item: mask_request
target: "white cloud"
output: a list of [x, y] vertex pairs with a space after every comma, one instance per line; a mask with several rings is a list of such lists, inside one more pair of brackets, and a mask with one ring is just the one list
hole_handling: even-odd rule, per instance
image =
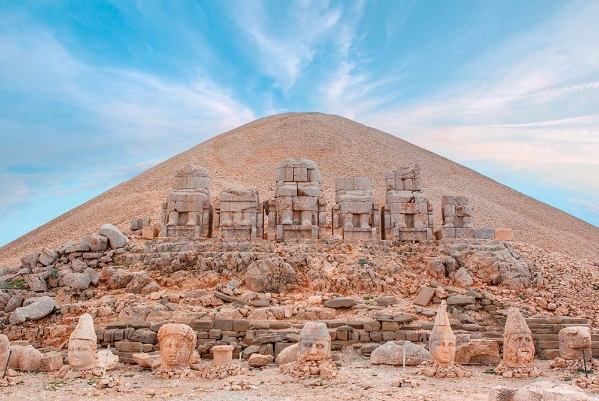
[[[257, 49], [257, 53], [253, 55], [262, 70], [266, 74], [274, 79], [278, 87], [287, 89], [293, 86], [302, 73], [305, 67], [311, 63], [320, 45], [335, 38], [342, 13], [341, 7], [331, 7], [328, 2], [312, 1], [307, 0], [293, 3], [293, 7], [286, 7], [287, 3], [253, 1], [249, 2], [245, 1], [237, 2], [234, 8], [234, 18], [239, 28], [249, 36], [251, 44]], [[283, 6], [285, 10], [281, 10], [278, 6]]]

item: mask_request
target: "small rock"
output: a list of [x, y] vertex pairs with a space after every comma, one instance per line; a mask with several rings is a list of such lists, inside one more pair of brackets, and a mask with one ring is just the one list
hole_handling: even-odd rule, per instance
[[275, 358], [271, 355], [264, 355], [256, 353], [255, 353], [250, 356], [250, 357], [248, 361], [248, 365], [254, 367], [260, 367], [265, 366], [272, 362]]

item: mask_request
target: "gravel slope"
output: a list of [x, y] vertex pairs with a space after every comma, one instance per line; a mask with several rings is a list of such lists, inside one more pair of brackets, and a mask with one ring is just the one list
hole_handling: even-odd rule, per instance
[[46, 247], [55, 248], [69, 239], [79, 240], [83, 236], [96, 232], [100, 225], [109, 222], [127, 230], [131, 218], [149, 215], [157, 222], [160, 215], [161, 206], [172, 184], [175, 170], [186, 163], [192, 162], [211, 169], [211, 196], [216, 200], [222, 188], [227, 185], [252, 186], [259, 188], [261, 201], [273, 197], [274, 169], [279, 160], [288, 157], [305, 157], [316, 161], [322, 174], [324, 195], [330, 203], [334, 200], [334, 178], [341, 176], [364, 176], [373, 178], [376, 202], [384, 203], [384, 173], [403, 163], [419, 162], [422, 168], [423, 192], [434, 202], [436, 225], [441, 226], [440, 199], [443, 194], [467, 195], [474, 206], [474, 227], [506, 227], [514, 229], [516, 238], [549, 250], [591, 260], [599, 260], [599, 228], [509, 188], [467, 168], [391, 135], [338, 116], [315, 113], [288, 113], [260, 119], [208, 140], [172, 158], [121, 184], [10, 243], [0, 249], [0, 266], [15, 265], [23, 254]]

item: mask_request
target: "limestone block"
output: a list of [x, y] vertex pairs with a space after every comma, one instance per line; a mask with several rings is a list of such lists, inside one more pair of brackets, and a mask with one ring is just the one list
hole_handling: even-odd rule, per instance
[[82, 273], [66, 273], [61, 280], [62, 286], [69, 287], [76, 290], [84, 290], [88, 288], [91, 282], [91, 279], [88, 274]]
[[324, 302], [324, 306], [332, 308], [349, 308], [353, 307], [356, 303], [354, 299], [348, 298], [333, 298], [325, 301]]
[[235, 347], [231, 345], [220, 345], [212, 347], [211, 351], [213, 355], [213, 359], [212, 364], [214, 366], [228, 366], [232, 364], [232, 353]]
[[30, 290], [36, 292], [46, 292], [47, 290], [46, 280], [43, 273], [38, 274], [30, 274], [25, 276], [25, 280]]
[[425, 361], [430, 360], [430, 354], [424, 347], [414, 344], [410, 341], [406, 341], [401, 346], [392, 341], [389, 341], [373, 350], [370, 356], [370, 363], [375, 364], [382, 364], [400, 366], [403, 364], [404, 349], [406, 366], [413, 366], [418, 365]]
[[9, 367], [23, 372], [27, 372], [38, 371], [41, 363], [42, 355], [37, 349], [30, 345], [24, 346], [15, 345], [11, 347], [12, 354], [9, 363]]
[[371, 213], [372, 209], [372, 203], [368, 202], [349, 202], [349, 212], [353, 214], [366, 214]]
[[106, 249], [108, 244], [108, 239], [106, 236], [96, 233], [95, 233], [90, 236], [89, 246], [90, 250], [95, 252], [102, 251]]
[[406, 203], [411, 202], [414, 198], [413, 193], [409, 191], [397, 190], [388, 190], [386, 194], [386, 204], [399, 203]]
[[434, 288], [426, 287], [421, 287], [419, 293], [413, 302], [416, 305], [423, 306], [427, 306], [431, 301], [435, 294], [435, 290]]
[[208, 191], [204, 189], [199, 189], [192, 191], [171, 190], [167, 197], [167, 209], [171, 209], [174, 208], [173, 204], [170, 204], [170, 202], [190, 202], [205, 203], [209, 203], [210, 200]]
[[499, 347], [497, 341], [490, 339], [472, 339], [467, 343], [459, 345], [456, 350], [455, 362], [460, 364], [479, 363], [489, 365], [495, 365], [500, 362]]
[[28, 320], [38, 320], [53, 312], [55, 309], [59, 309], [58, 304], [54, 300], [54, 299], [48, 296], [44, 296], [39, 298], [33, 303], [25, 307], [20, 307], [10, 314], [9, 320], [11, 324], [21, 324]]
[[585, 394], [583, 390], [575, 386], [567, 384], [555, 383], [547, 381], [539, 381], [528, 385], [522, 388], [516, 389], [507, 388], [499, 386], [493, 388], [489, 395], [489, 401], [530, 401], [534, 400], [545, 401], [590, 401], [594, 399]]
[[479, 229], [474, 229], [473, 232], [473, 238], [482, 239], [494, 239], [495, 237], [495, 230], [491, 228], [481, 228]]
[[50, 372], [58, 370], [62, 368], [63, 364], [63, 355], [57, 352], [53, 351], [42, 355], [40, 362], [40, 366], [39, 370], [46, 372]]
[[298, 196], [293, 198], [293, 210], [298, 211], [318, 211], [318, 198], [310, 196]]
[[512, 229], [501, 228], [497, 228], [496, 230], [495, 228], [495, 238], [496, 240], [507, 241], [514, 240], [514, 234]]
[[114, 249], [123, 247], [127, 244], [128, 240], [126, 236], [115, 226], [111, 224], [105, 224], [100, 227], [99, 234], [100, 234], [108, 238], [110, 244]]
[[142, 228], [141, 236], [144, 240], [145, 239], [151, 240], [159, 236], [159, 229], [153, 226], [149, 226], [147, 227]]
[[152, 355], [145, 353], [136, 353], [132, 354], [132, 356], [133, 361], [136, 363], [140, 366], [146, 368], [152, 368], [152, 366], [159, 365], [161, 361], [159, 355]]
[[455, 228], [456, 236], [456, 238], [473, 238], [473, 230], [470, 228]]
[[278, 184], [275, 188], [275, 198], [277, 198], [277, 200], [281, 197], [294, 197], [298, 195], [298, 188], [297, 183], [290, 183], [286, 182], [283, 184]]
[[270, 355], [264, 355], [257, 353], [255, 353], [250, 356], [248, 361], [248, 365], [252, 367], [260, 367], [265, 366], [269, 364], [274, 360], [274, 356]]
[[353, 186], [355, 190], [365, 191], [370, 192], [372, 191], [372, 181], [370, 178], [364, 177], [357, 177], [353, 178]]
[[280, 365], [281, 365], [297, 361], [298, 343], [296, 343], [285, 348], [277, 355], [276, 360], [275, 362]]
[[335, 178], [335, 187], [336, 191], [347, 190], [353, 190], [354, 188], [354, 182], [353, 178], [347, 177], [339, 177]]
[[185, 188], [189, 189], [202, 188], [209, 188], [210, 182], [210, 177], [189, 176], [187, 177], [186, 178], [186, 183]]
[[102, 349], [104, 350], [97, 351], [95, 355], [95, 367], [104, 368], [109, 371], [114, 369], [119, 361], [119, 357], [107, 349]]
[[429, 219], [428, 218], [428, 214], [422, 213], [418, 213], [413, 215], [413, 228], [418, 229], [424, 229], [428, 228]]
[[56, 252], [47, 248], [43, 248], [45, 249], [40, 253], [39, 258], [39, 262], [43, 264], [45, 266], [51, 265], [57, 259], [58, 255]]
[[455, 205], [444, 205], [442, 209], [443, 214], [443, 218], [452, 217], [454, 217], [456, 212], [455, 209]]
[[90, 279], [90, 283], [94, 285], [97, 285], [102, 277], [101, 274], [94, 269], [89, 267], [84, 270], [84, 274], [86, 274]]
[[447, 238], [456, 238], [456, 233], [455, 228], [448, 228], [444, 227], [439, 230], [435, 232], [435, 239], [439, 240]]
[[297, 195], [300, 196], [304, 196], [319, 197], [320, 195], [320, 186], [318, 182], [301, 182], [297, 184]]
[[276, 209], [277, 211], [286, 210], [292, 210], [293, 208], [293, 197], [289, 196], [282, 196], [276, 198]]
[[385, 178], [385, 182], [386, 188], [387, 191], [392, 190], [403, 190], [403, 183], [401, 188], [396, 188], [396, 182], [394, 177], [390, 178]]
[[304, 182], [308, 181], [308, 172], [307, 168], [303, 167], [294, 167], [294, 181], [297, 182]]
[[[403, 186], [404, 190], [412, 191], [414, 189], [413, 187], [413, 183], [412, 179], [403, 179]], [[399, 186], [399, 182], [395, 185], [398, 186]], [[396, 181], [399, 181], [399, 179], [396, 179]]]

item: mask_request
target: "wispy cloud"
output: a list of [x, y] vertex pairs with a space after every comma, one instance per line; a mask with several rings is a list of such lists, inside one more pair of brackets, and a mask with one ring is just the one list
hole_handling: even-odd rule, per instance
[[251, 48], [257, 50], [254, 59], [264, 73], [273, 78], [280, 89], [287, 89], [293, 86], [303, 72], [306, 66], [311, 63], [319, 47], [330, 41], [331, 37], [335, 37], [342, 13], [342, 8], [338, 6], [333, 7], [327, 2], [305, 0], [293, 3], [293, 7], [287, 7], [284, 2], [241, 1], [236, 3], [234, 14], [234, 18], [239, 28], [249, 36]]

